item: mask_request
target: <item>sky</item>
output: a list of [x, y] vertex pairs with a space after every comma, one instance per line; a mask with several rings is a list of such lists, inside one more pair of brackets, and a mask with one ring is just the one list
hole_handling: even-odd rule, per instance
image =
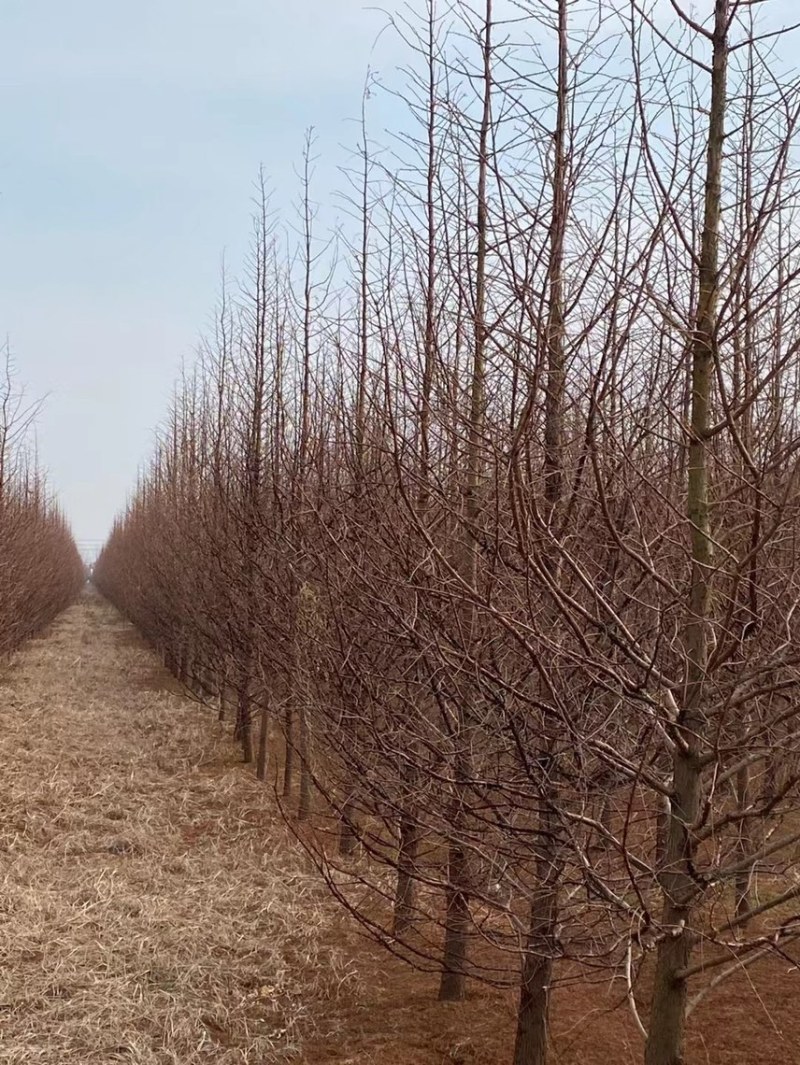
[[58, 0], [3, 0], [0, 21], [0, 335], [7, 336], [27, 397], [45, 400], [36, 428], [39, 457], [77, 538], [87, 550], [104, 539], [152, 446], [154, 429], [166, 411], [171, 388], [183, 359], [190, 360], [214, 307], [223, 253], [234, 269], [242, 259], [249, 234], [255, 180], [262, 163], [278, 208], [290, 213], [306, 127], [317, 130], [317, 186], [321, 192], [342, 181], [337, 171], [358, 139], [357, 118], [367, 69], [396, 66], [402, 59], [396, 39], [382, 31], [387, 18], [360, 0]]

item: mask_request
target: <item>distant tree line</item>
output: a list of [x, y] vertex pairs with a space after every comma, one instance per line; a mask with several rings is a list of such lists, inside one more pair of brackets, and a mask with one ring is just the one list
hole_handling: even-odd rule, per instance
[[10, 357], [5, 355], [0, 372], [0, 656], [6, 656], [43, 628], [76, 597], [85, 580], [85, 570], [70, 532], [58, 508], [51, 498], [28, 443], [28, 434], [35, 412], [35, 405], [27, 405], [15, 381]]

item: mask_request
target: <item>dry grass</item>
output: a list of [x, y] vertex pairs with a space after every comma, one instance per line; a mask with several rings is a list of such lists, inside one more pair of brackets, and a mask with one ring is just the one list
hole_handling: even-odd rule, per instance
[[0, 815], [0, 1062], [63, 1065], [70, 1063], [263, 1063], [297, 1059], [317, 1013], [354, 977], [343, 956], [324, 944], [331, 916], [320, 887], [271, 817], [263, 788], [241, 769], [227, 737], [194, 705], [153, 683], [155, 660], [109, 606], [88, 595], [58, 620], [50, 632], [19, 654], [0, 683], [0, 761], [4, 786]]

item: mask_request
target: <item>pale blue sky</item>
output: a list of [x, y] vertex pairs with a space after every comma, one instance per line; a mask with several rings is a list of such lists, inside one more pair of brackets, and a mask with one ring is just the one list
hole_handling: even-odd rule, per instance
[[296, 187], [292, 169], [299, 162], [306, 126], [318, 128], [318, 190], [321, 198], [339, 179], [335, 171], [358, 136], [355, 125], [367, 65], [395, 64], [398, 45], [388, 34], [377, 39], [386, 18], [359, 0], [170, 0], [4, 0], [0, 20], [0, 332], [8, 335], [30, 397], [49, 394], [37, 428], [40, 456], [79, 540], [103, 538], [135, 478], [138, 464], [147, 455], [182, 357], [190, 357], [214, 303], [223, 248], [235, 268], [247, 242], [254, 181], [261, 162], [276, 191], [276, 205], [289, 208]]

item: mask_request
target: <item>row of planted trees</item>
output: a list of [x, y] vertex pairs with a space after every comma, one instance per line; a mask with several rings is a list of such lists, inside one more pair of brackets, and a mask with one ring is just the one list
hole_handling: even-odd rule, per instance
[[798, 668], [800, 271], [795, 134], [800, 96], [794, 76], [780, 74], [781, 40], [766, 4], [705, 0], [691, 17], [677, 4], [569, 1], [464, 4], [439, 12], [433, 1], [394, 20], [409, 53], [408, 130], [382, 155], [368, 139], [366, 99], [353, 188], [358, 226], [334, 248], [314, 227], [311, 144], [306, 149], [297, 246], [288, 250], [262, 199], [243, 283], [224, 286], [213, 333], [178, 389], [154, 457], [96, 566], [98, 586], [130, 616], [197, 696], [216, 704], [261, 778], [272, 782], [335, 893], [389, 950], [441, 975], [440, 997], [461, 1000], [470, 978], [520, 987], [514, 1065], [545, 1062], [551, 992], [562, 977], [617, 981], [641, 1031], [646, 1065], [679, 1065], [687, 1016], [725, 978], [772, 952], [785, 957], [800, 929]]
[[10, 359], [5, 357], [0, 384], [0, 656], [6, 656], [28, 638], [43, 628], [76, 597], [85, 580], [85, 569], [66, 523], [48, 493], [43, 477], [37, 469], [26, 441], [35, 409], [25, 403], [24, 396], [16, 386]]

